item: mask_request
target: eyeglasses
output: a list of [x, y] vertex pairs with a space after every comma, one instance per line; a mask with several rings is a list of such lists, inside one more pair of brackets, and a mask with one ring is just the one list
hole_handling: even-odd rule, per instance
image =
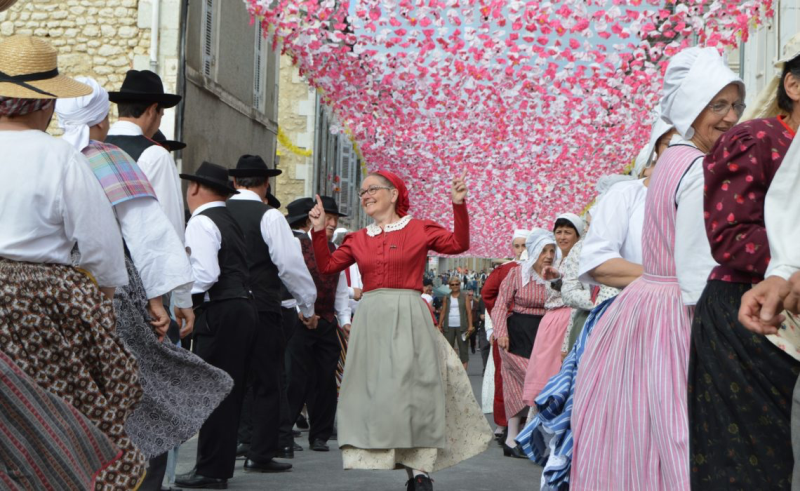
[[746, 108], [746, 104], [742, 103], [729, 103], [725, 101], [719, 101], [721, 102], [712, 103], [707, 106], [712, 112], [718, 115], [723, 116], [727, 114], [732, 107], [738, 117], [742, 116]]
[[369, 188], [360, 190], [358, 193], [359, 198], [362, 198], [365, 194], [369, 194], [370, 196], [374, 196], [377, 192], [378, 191], [383, 189], [388, 190], [393, 189], [392, 187], [386, 186], [370, 186]]
[[460, 286], [460, 283], [451, 283], [448, 285], [453, 286]]

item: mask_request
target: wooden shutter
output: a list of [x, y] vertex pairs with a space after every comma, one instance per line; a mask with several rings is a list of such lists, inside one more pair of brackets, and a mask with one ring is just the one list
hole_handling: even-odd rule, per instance
[[204, 76], [212, 77], [215, 60], [215, 51], [214, 47], [215, 41], [215, 23], [216, 19], [215, 10], [215, 0], [204, 0], [203, 17], [203, 35], [202, 44], [203, 54], [202, 61], [203, 65], [202, 68]]

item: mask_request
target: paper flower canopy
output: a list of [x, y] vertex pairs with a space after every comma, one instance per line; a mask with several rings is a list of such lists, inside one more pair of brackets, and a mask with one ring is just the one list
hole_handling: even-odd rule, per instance
[[666, 3], [654, 0], [353, 0], [245, 0], [253, 19], [261, 23], [316, 88], [355, 141], [370, 170], [387, 169], [405, 178], [411, 194], [411, 215], [448, 224], [453, 220], [448, 206], [450, 177], [467, 169], [470, 190], [471, 246], [468, 256], [505, 257], [514, 228], [551, 227], [554, 217], [566, 211], [578, 213], [594, 198], [594, 184], [601, 175], [620, 172], [646, 142], [669, 56], [696, 42], [722, 48], [746, 40], [750, 29], [774, 14], [771, 0], [686, 0]]

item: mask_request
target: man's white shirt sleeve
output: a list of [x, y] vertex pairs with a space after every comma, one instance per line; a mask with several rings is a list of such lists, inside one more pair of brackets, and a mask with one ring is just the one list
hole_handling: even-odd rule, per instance
[[194, 279], [194, 284], [191, 290], [192, 294], [207, 292], [219, 279], [220, 271], [218, 259], [218, 253], [221, 247], [222, 238], [219, 230], [209, 217], [202, 215], [196, 215], [190, 220], [187, 226], [185, 235], [186, 239], [186, 245], [190, 250], [190, 258]]
[[770, 264], [764, 277], [778, 276], [788, 280], [793, 275], [800, 270], [800, 227], [798, 227], [798, 217], [800, 217], [800, 138], [795, 138], [775, 175], [765, 198], [765, 221], [771, 256]]
[[339, 275], [334, 306], [340, 327], [351, 323], [351, 310], [346, 277], [344, 272], [340, 272]]
[[179, 240], [183, 241], [185, 224], [184, 206], [181, 183], [174, 160], [167, 150], [159, 146], [151, 146], [144, 151], [137, 162], [153, 187], [159, 202], [163, 210], [176, 232]]

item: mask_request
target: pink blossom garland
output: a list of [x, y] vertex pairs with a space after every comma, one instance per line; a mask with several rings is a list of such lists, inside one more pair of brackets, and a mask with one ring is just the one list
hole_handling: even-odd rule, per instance
[[690, 45], [694, 35], [700, 44], [723, 48], [747, 39], [749, 30], [773, 15], [772, 0], [686, 0], [667, 4], [654, 0], [366, 0], [350, 2], [332, 0], [245, 0], [252, 17], [270, 31], [312, 86], [317, 87], [345, 130], [353, 138], [370, 169], [388, 169], [404, 178], [410, 189], [413, 216], [451, 224], [447, 203], [450, 177], [466, 168], [470, 187], [472, 242], [469, 256], [493, 257], [507, 255], [508, 240], [514, 227], [550, 226], [555, 216], [565, 211], [578, 212], [594, 198], [594, 184], [601, 175], [622, 171], [646, 140], [662, 83], [662, 73], [671, 55]]

